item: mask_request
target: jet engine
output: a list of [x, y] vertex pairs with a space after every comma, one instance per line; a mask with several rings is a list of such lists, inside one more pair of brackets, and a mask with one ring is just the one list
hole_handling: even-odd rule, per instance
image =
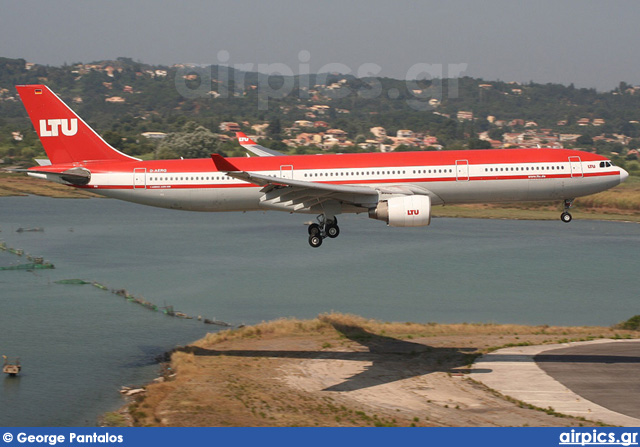
[[429, 226], [431, 219], [431, 201], [429, 196], [423, 195], [413, 195], [409, 196], [395, 197], [388, 199], [379, 201], [376, 207], [369, 210], [369, 217], [375, 219], [385, 221], [389, 226], [406, 227]]

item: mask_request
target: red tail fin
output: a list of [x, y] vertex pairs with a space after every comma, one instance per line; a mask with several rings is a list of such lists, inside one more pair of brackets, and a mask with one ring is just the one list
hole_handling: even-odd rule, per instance
[[45, 85], [21, 85], [16, 88], [48, 156], [53, 164], [68, 163], [95, 160], [114, 160], [131, 161], [136, 159], [120, 152], [107, 143]]

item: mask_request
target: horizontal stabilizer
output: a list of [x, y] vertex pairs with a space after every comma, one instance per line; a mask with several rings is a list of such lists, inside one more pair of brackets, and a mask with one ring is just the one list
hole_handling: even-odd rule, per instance
[[79, 167], [75, 167], [59, 172], [47, 170], [40, 170], [36, 168], [24, 169], [12, 169], [11, 172], [25, 172], [31, 176], [46, 179], [60, 183], [65, 183], [80, 186], [87, 185], [91, 179], [91, 174], [89, 170]]

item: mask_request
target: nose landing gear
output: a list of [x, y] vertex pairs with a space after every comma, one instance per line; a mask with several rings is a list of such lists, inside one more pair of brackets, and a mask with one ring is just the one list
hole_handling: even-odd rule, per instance
[[340, 234], [340, 230], [337, 224], [337, 218], [335, 217], [329, 218], [323, 214], [322, 214], [317, 217], [318, 223], [311, 224], [308, 228], [310, 246], [317, 249], [322, 243], [323, 239], [327, 237], [331, 238], [335, 238]]
[[564, 210], [560, 217], [563, 222], [568, 223], [572, 221], [572, 216], [569, 212], [569, 210], [572, 206], [575, 199], [565, 199], [564, 202]]

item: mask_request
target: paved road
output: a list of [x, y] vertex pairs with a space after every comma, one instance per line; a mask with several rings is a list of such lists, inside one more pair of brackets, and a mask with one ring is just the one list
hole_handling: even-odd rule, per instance
[[537, 365], [556, 380], [584, 398], [611, 410], [640, 419], [640, 342], [636, 341], [623, 342], [619, 341], [614, 343], [590, 344], [546, 351], [533, 357]]
[[640, 426], [640, 340], [598, 340], [570, 343], [562, 347], [550, 345], [524, 346], [505, 348], [483, 356], [475, 362], [470, 377], [506, 395], [542, 408], [552, 408], [558, 412], [610, 424], [635, 427]]

